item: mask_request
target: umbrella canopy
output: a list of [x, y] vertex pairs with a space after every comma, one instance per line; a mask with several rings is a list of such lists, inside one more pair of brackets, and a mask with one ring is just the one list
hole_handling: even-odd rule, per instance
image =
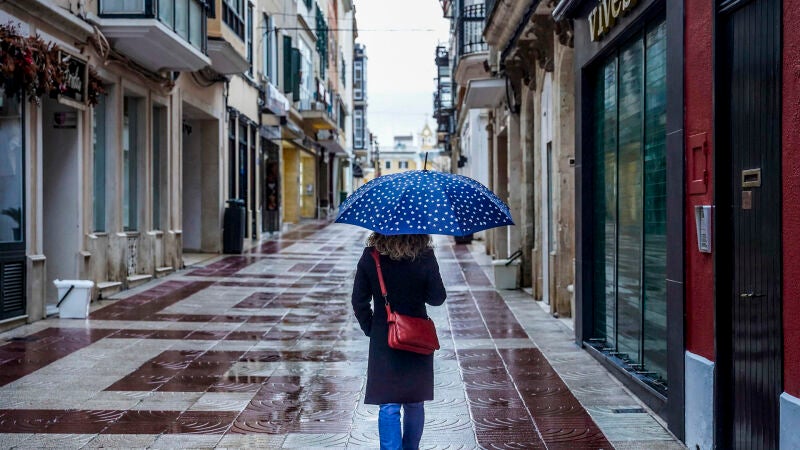
[[410, 234], [436, 234], [462, 236], [487, 229], [514, 224], [508, 206], [487, 188], [476, 180], [461, 175], [425, 170], [413, 170], [382, 176], [374, 179], [359, 188], [341, 204], [336, 222], [360, 226], [387, 235]]

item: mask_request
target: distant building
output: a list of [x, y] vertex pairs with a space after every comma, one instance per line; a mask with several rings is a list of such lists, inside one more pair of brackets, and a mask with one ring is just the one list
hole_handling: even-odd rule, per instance
[[356, 185], [360, 184], [364, 177], [364, 171], [369, 169], [372, 161], [370, 135], [367, 122], [367, 109], [368, 105], [367, 90], [367, 60], [366, 47], [362, 44], [356, 44], [354, 48], [353, 61], [353, 148], [354, 152], [353, 175]]

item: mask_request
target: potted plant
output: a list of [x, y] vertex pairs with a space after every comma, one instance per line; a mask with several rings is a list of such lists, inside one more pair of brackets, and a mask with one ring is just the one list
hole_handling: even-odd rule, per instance
[[21, 208], [17, 207], [12, 208], [6, 208], [1, 211], [0, 210], [0, 214], [7, 216], [13, 220], [14, 220], [17, 226], [12, 228], [13, 236], [13, 240], [17, 241], [21, 240]]

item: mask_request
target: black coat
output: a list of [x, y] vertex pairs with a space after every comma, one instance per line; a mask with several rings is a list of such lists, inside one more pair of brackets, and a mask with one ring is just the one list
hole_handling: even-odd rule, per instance
[[[433, 399], [433, 356], [391, 349], [388, 345], [388, 330], [386, 313], [378, 279], [376, 266], [371, 254], [372, 247], [366, 247], [358, 264], [351, 301], [357, 319], [364, 334], [370, 337], [367, 386], [365, 404], [402, 403], [413, 403]], [[439, 266], [431, 248], [414, 260], [393, 260], [382, 254], [380, 258], [385, 285], [393, 311], [417, 317], [427, 317], [425, 302], [434, 306], [442, 305], [447, 295], [440, 275]]]

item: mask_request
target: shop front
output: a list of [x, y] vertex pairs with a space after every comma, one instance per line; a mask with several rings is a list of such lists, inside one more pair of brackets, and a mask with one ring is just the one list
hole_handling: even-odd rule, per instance
[[683, 434], [683, 254], [682, 202], [683, 196], [682, 142], [667, 139], [672, 132], [682, 133], [681, 97], [668, 95], [681, 87], [682, 67], [673, 53], [674, 37], [682, 35], [682, 27], [676, 27], [673, 15], [683, 13], [665, 8], [665, 1], [571, 2], [575, 26], [576, 84], [576, 232], [576, 335], [578, 342], [603, 363], [640, 398], [666, 420], [676, 436]]
[[26, 264], [25, 247], [25, 184], [23, 151], [25, 147], [23, 127], [24, 103], [15, 95], [8, 95], [0, 89], [0, 290], [0, 321], [26, 315], [26, 299], [25, 268]]

